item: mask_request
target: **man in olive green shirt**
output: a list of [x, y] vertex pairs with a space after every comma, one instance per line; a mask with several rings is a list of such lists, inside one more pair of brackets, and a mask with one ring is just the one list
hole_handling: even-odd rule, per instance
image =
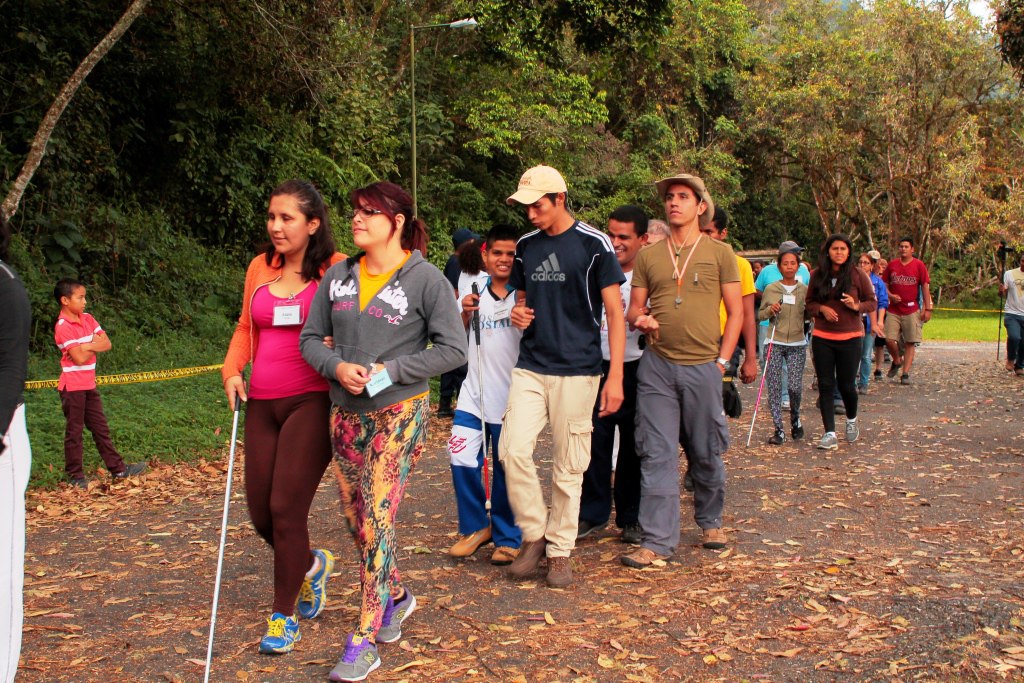
[[[743, 309], [736, 258], [730, 246], [701, 234], [700, 227], [710, 222], [715, 208], [701, 178], [681, 173], [656, 183], [671, 230], [669, 238], [642, 250], [635, 261], [628, 321], [647, 336], [648, 348], [638, 369], [637, 442], [641, 460], [641, 485], [640, 524], [644, 535], [640, 550], [619, 558], [627, 566], [644, 567], [673, 555], [680, 539], [678, 447], [681, 426], [690, 449], [696, 523], [703, 529], [703, 546], [714, 549], [725, 547], [726, 537], [721, 527], [724, 504], [725, 473], [721, 455], [728, 447], [722, 401], [721, 382], [743, 326]], [[720, 326], [719, 307], [723, 301], [728, 316], [724, 334]]]

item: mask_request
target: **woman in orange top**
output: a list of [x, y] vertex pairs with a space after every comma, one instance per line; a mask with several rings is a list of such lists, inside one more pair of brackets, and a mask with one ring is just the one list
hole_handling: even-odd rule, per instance
[[[298, 616], [308, 619], [318, 616], [326, 604], [326, 581], [335, 563], [330, 551], [310, 548], [307, 520], [313, 498], [331, 457], [331, 441], [324, 424], [331, 407], [327, 382], [301, 358], [298, 337], [321, 278], [328, 267], [344, 258], [335, 248], [325, 204], [318, 191], [308, 182], [290, 179], [271, 193], [267, 221], [270, 244], [250, 264], [246, 275], [241, 315], [225, 359], [222, 375], [229, 406], [233, 408], [237, 396], [248, 403], [245, 424], [245, 490], [252, 525], [274, 550], [274, 600], [266, 634], [260, 641], [260, 653], [279, 655], [290, 651], [299, 637]], [[251, 361], [252, 371], [247, 392], [241, 373]]]
[[846, 409], [846, 440], [853, 443], [860, 436], [857, 421], [858, 398], [855, 383], [865, 331], [861, 316], [877, 309], [873, 285], [865, 273], [855, 266], [852, 256], [852, 246], [848, 236], [841, 234], [832, 234], [821, 248], [818, 266], [811, 274], [806, 297], [806, 312], [814, 324], [811, 343], [812, 357], [818, 380], [819, 404], [825, 432], [818, 445], [819, 449], [833, 450], [839, 447], [835, 430], [834, 393], [837, 385]]

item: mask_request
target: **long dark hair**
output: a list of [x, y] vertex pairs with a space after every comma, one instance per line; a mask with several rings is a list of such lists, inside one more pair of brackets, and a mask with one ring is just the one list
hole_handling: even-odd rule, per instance
[[[848, 236], [840, 233], [836, 233], [829, 236], [821, 248], [819, 253], [818, 266], [810, 283], [810, 287], [819, 301], [825, 301], [832, 298], [839, 299], [842, 295], [850, 291], [852, 282], [853, 261], [853, 253], [852, 244]], [[840, 265], [837, 272], [833, 274], [833, 264], [829, 254], [830, 247], [837, 241], [843, 242], [848, 247], [849, 255], [845, 263]], [[831, 283], [835, 276], [835, 286]]]
[[[336, 249], [329, 221], [327, 208], [321, 195], [312, 183], [296, 178], [282, 183], [273, 190], [269, 198], [284, 195], [293, 196], [306, 220], [319, 219], [319, 228], [310, 236], [303, 258], [301, 274], [305, 281], [319, 280], [322, 270], [329, 262]], [[284, 258], [278, 255], [272, 243], [265, 248], [266, 265], [279, 268], [284, 266]]]
[[396, 229], [395, 217], [401, 213], [405, 220], [400, 238], [401, 247], [407, 251], [418, 250], [425, 258], [427, 254], [428, 235], [426, 226], [421, 219], [413, 216], [412, 200], [411, 195], [398, 185], [390, 182], [382, 181], [354, 190], [351, 194], [351, 203], [353, 208], [365, 207], [378, 210], [388, 217], [392, 225], [392, 232]]

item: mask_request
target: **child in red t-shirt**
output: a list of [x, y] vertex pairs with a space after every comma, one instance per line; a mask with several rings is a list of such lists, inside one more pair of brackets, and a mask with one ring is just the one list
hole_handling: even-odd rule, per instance
[[58, 386], [63, 411], [67, 421], [64, 441], [66, 474], [74, 486], [85, 488], [87, 484], [83, 467], [83, 426], [88, 427], [98, 450], [107, 468], [116, 479], [140, 474], [148, 466], [144, 463], [126, 464], [114, 447], [95, 381], [96, 354], [110, 350], [111, 342], [101, 327], [91, 315], [85, 312], [86, 300], [86, 288], [81, 282], [63, 278], [54, 287], [54, 297], [62, 307], [55, 326], [55, 341], [62, 355], [61, 364], [62, 371]]

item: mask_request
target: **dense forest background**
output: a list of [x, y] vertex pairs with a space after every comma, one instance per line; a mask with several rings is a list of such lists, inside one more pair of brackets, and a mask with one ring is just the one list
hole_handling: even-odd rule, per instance
[[[322, 189], [337, 218], [333, 226], [342, 250], [353, 251], [343, 214], [351, 189], [382, 178], [410, 186], [410, 27], [476, 17], [476, 29], [429, 28], [416, 31], [416, 98], [420, 213], [432, 230], [431, 261], [444, 261], [454, 229], [524, 220], [504, 203], [525, 167], [546, 162], [564, 171], [576, 213], [600, 227], [611, 208], [630, 201], [660, 214], [651, 182], [682, 167], [704, 176], [715, 199], [734, 217], [731, 238], [737, 248], [772, 248], [785, 238], [815, 247], [833, 230], [850, 233], [857, 247], [891, 253], [898, 237], [912, 234], [946, 299], [992, 295], [1000, 239], [1024, 247], [1024, 104], [1016, 74], [1000, 60], [998, 26], [986, 26], [961, 2], [878, 0], [867, 5], [817, 0], [592, 0], [373, 2], [310, 0], [154, 0], [91, 73], [62, 116], [13, 219], [13, 259], [31, 292], [36, 319], [34, 349], [49, 350], [56, 307], [50, 294], [54, 280], [72, 274], [89, 283], [92, 308], [108, 330], [137, 330], [141, 338], [193, 338], [222, 350], [238, 310], [244, 266], [265, 239], [264, 213], [269, 189], [290, 176], [311, 179]], [[75, 68], [125, 11], [129, 1], [0, 0], [0, 190], [7, 194], [46, 110]]]

